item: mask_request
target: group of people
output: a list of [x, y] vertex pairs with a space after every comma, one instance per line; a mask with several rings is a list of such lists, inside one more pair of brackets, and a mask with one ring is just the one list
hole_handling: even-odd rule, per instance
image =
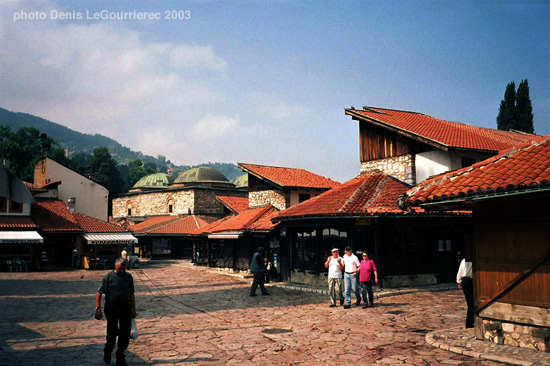
[[[325, 266], [328, 270], [328, 284], [330, 300], [331, 302], [330, 307], [336, 307], [338, 298], [340, 305], [344, 305], [344, 309], [351, 309], [351, 292], [354, 292], [356, 299], [356, 305], [360, 306], [362, 297], [364, 309], [374, 305], [374, 299], [372, 287], [372, 281], [378, 284], [378, 277], [376, 265], [372, 259], [369, 259], [369, 255], [366, 251], [362, 253], [362, 258], [361, 262], [353, 252], [350, 246], [345, 246], [345, 255], [341, 257], [337, 248], [332, 249], [331, 254], [327, 259]], [[359, 291], [359, 285], [361, 288], [361, 295]], [[344, 295], [343, 288], [345, 288], [345, 300]]]

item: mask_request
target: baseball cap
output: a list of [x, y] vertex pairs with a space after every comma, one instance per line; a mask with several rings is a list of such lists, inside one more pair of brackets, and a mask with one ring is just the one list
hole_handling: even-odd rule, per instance
[[346, 250], [351, 250], [351, 247], [350, 246], [346, 246], [345, 249]]
[[339, 251], [337, 248], [334, 248], [330, 251], [332, 252]]

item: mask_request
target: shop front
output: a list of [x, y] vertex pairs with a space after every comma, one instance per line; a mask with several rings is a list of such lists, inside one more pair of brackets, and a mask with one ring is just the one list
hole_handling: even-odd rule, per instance
[[80, 256], [80, 262], [82, 267], [86, 269], [109, 269], [113, 268], [115, 260], [120, 257], [122, 250], [126, 247], [128, 253], [133, 253], [133, 246], [138, 244], [138, 239], [129, 233], [86, 233], [79, 238], [78, 252]]
[[0, 233], [0, 268], [4, 271], [27, 271], [33, 269], [33, 259], [37, 254], [37, 249], [36, 244], [39, 244], [43, 242], [42, 236], [36, 231], [4, 231]]

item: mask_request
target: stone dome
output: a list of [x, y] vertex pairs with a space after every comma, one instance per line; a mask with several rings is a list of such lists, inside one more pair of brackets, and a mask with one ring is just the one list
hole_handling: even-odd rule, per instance
[[240, 176], [236, 178], [233, 182], [233, 183], [235, 186], [235, 188], [248, 188], [248, 173], [245, 173]]
[[153, 174], [147, 175], [141, 178], [132, 188], [135, 189], [139, 188], [143, 189], [150, 188], [167, 188], [169, 184], [174, 181], [174, 177], [164, 173], [155, 173]]
[[210, 167], [202, 166], [189, 169], [186, 171], [179, 174], [173, 183], [229, 183], [228, 179], [222, 173], [215, 169]]

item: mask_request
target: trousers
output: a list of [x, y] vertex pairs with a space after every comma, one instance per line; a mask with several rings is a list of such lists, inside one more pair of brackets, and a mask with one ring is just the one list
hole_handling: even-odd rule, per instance
[[342, 288], [342, 278], [330, 278], [329, 276], [328, 281], [328, 289], [331, 302], [331, 304], [336, 305], [337, 298], [341, 300], [340, 301], [344, 300]]
[[353, 290], [354, 293], [357, 300], [361, 299], [358, 286], [357, 285], [357, 277], [350, 273], [344, 273], [345, 289], [345, 295], [346, 305], [351, 305], [351, 291]]
[[116, 343], [118, 336], [118, 345], [116, 353], [116, 360], [124, 360], [125, 358], [124, 352], [128, 348], [130, 337], [131, 322], [130, 309], [130, 304], [105, 303], [105, 314], [107, 321], [107, 332], [106, 341], [104, 349], [104, 353], [111, 353]]

